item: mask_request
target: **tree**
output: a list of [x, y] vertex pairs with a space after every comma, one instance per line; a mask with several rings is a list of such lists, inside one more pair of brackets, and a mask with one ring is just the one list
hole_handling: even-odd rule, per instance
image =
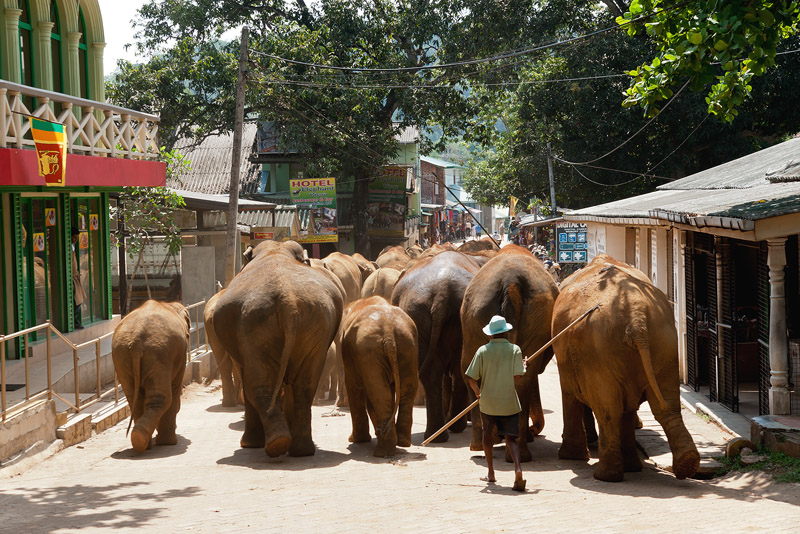
[[[479, 103], [469, 98], [469, 81], [485, 75], [496, 76], [497, 65], [457, 65], [447, 68], [429, 68], [516, 47], [530, 31], [528, 14], [538, 8], [530, 2], [514, 0], [500, 4], [490, 0], [462, 0], [434, 3], [420, 1], [400, 2], [385, 0], [328, 0], [308, 6], [304, 1], [253, 0], [246, 2], [231, 0], [151, 0], [140, 11], [138, 39], [142, 52], [155, 55], [147, 66], [125, 67], [109, 93], [117, 102], [128, 104], [142, 89], [153, 88], [144, 101], [176, 111], [179, 126], [167, 128], [182, 135], [189, 131], [199, 134], [232, 128], [232, 88], [237, 42], [225, 47], [217, 45], [223, 32], [247, 23], [251, 28], [251, 58], [247, 103], [251, 118], [277, 121], [283, 126], [281, 142], [304, 153], [309, 174], [334, 175], [353, 184], [351, 216], [355, 225], [356, 249], [367, 252], [366, 207], [368, 183], [397, 152], [396, 134], [406, 127], [439, 124], [445, 139], [460, 134]], [[198, 90], [199, 74], [190, 64], [207, 51], [214, 56]], [[424, 139], [423, 152], [434, 148], [434, 143]], [[395, 67], [387, 71], [368, 70]]]
[[800, 29], [800, 3], [795, 0], [702, 0], [677, 4], [660, 0], [633, 0], [626, 13], [617, 19], [622, 25], [644, 14], [654, 14], [642, 22], [627, 26], [629, 35], [639, 35], [646, 32], [656, 44], [656, 52], [651, 60], [630, 71], [633, 81], [627, 90], [624, 105], [642, 107], [648, 116], [654, 115], [661, 107], [660, 103], [672, 96], [675, 88], [688, 81], [693, 91], [708, 90], [706, 101], [709, 113], [716, 114], [729, 123], [737, 116], [738, 110], [753, 91], [752, 81], [776, 66], [776, 56], [781, 42], [797, 34]]
[[[800, 82], [800, 65], [789, 56], [779, 56], [776, 68], [770, 74], [753, 81], [752, 97], [740, 106], [740, 115], [730, 124], [708, 114], [703, 94], [684, 90], [650, 124], [637, 108], [620, 109], [620, 96], [628, 85], [623, 73], [655, 54], [656, 44], [649, 38], [627, 36], [624, 32], [608, 32], [575, 45], [555, 50], [533, 59], [518, 70], [520, 85], [504, 93], [486, 93], [491, 102], [476, 120], [488, 124], [503, 123], [505, 128], [496, 130], [484, 143], [487, 149], [468, 169], [465, 186], [474, 198], [487, 203], [506, 204], [510, 195], [525, 199], [533, 197], [549, 198], [549, 184], [546, 160], [546, 146], [549, 141], [557, 158], [576, 163], [592, 162], [588, 165], [569, 165], [556, 160], [556, 186], [559, 206], [575, 208], [648, 192], [658, 185], [764, 148], [800, 130], [800, 112], [789, 97]], [[585, 34], [612, 24], [610, 14], [600, 11], [575, 12], [574, 18], [561, 26], [561, 31], [570, 34]], [[799, 48], [800, 38], [794, 37], [783, 43], [785, 49]]]
[[[117, 207], [112, 209], [111, 217], [119, 221], [119, 229], [115, 235], [117, 245], [124, 248], [129, 258], [136, 258], [134, 269], [126, 281], [126, 288], [132, 282], [143, 262], [144, 253], [148, 246], [152, 246], [157, 238], [165, 244], [169, 255], [174, 261], [182, 246], [181, 232], [174, 220], [175, 211], [186, 206], [183, 198], [166, 187], [127, 187], [120, 193]], [[162, 150], [162, 158], [167, 164], [167, 182], [180, 181], [180, 175], [189, 169], [190, 162], [183, 156], [173, 151]], [[150, 287], [146, 269], [143, 269], [148, 298], [151, 298]], [[128, 291], [123, 310], [130, 310], [131, 293]]]

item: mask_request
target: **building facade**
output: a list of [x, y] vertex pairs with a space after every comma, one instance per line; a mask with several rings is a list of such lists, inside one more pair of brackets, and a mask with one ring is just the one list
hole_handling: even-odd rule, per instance
[[[101, 15], [97, 0], [4, 0], [5, 25], [0, 26], [0, 219], [0, 256], [3, 296], [0, 324], [3, 333], [10, 333], [49, 321], [64, 333], [74, 329], [72, 263], [76, 260], [86, 297], [78, 319], [84, 324], [101, 322], [111, 318], [110, 256], [113, 247], [110, 231], [111, 194], [126, 186], [157, 186], [165, 184], [165, 163], [159, 162], [158, 117], [106, 104], [103, 85], [103, 61], [104, 35]], [[48, 186], [41, 175], [32, 137], [29, 116], [64, 125], [67, 147], [64, 187]], [[8, 357], [17, 357], [25, 347], [8, 348]], [[78, 231], [78, 243], [72, 244], [73, 229]]]
[[726, 408], [748, 416], [800, 414], [800, 250], [797, 243], [800, 232], [800, 165], [795, 163], [800, 155], [800, 138], [794, 139], [660, 187], [651, 193], [577, 211], [564, 216], [567, 221], [586, 223], [589, 258], [603, 252], [641, 269], [673, 304], [678, 339], [682, 381]]

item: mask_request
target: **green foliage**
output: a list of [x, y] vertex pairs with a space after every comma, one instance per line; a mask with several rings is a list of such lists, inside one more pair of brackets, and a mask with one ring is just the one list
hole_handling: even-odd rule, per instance
[[733, 458], [721, 457], [715, 459], [723, 466], [717, 471], [716, 476], [723, 476], [735, 472], [746, 472], [761, 471], [771, 474], [775, 481], [781, 483], [800, 483], [800, 458], [791, 457], [783, 453], [770, 452], [760, 447], [755, 453], [766, 455], [766, 459], [749, 465], [742, 464], [740, 456]]
[[[173, 218], [176, 210], [186, 207], [183, 197], [165, 187], [126, 187], [120, 194], [117, 207], [112, 209], [111, 216], [121, 222], [124, 233], [127, 254], [132, 258], [140, 256], [147, 245], [152, 244], [154, 237], [162, 238], [171, 256], [179, 253], [182, 245], [180, 230]], [[180, 175], [190, 169], [190, 163], [184, 156], [173, 151], [162, 151], [162, 157], [167, 163], [167, 183], [180, 182]], [[118, 238], [117, 243], [122, 241]]]
[[738, 115], [738, 110], [753, 91], [752, 81], [776, 66], [776, 53], [781, 42], [799, 32], [800, 2], [793, 0], [703, 0], [685, 3], [674, 9], [669, 8], [675, 3], [662, 0], [633, 0], [627, 13], [617, 19], [620, 24], [625, 24], [642, 15], [664, 10], [640, 23], [627, 25], [629, 35], [647, 34], [657, 45], [655, 57], [629, 72], [634, 81], [627, 90], [623, 106], [640, 106], [648, 117], [657, 114], [663, 101], [671, 97], [676, 86], [682, 85], [687, 77], [694, 91], [708, 91], [705, 99], [708, 111], [730, 122]]
[[[738, 118], [730, 124], [708, 115], [704, 94], [685, 91], [649, 125], [637, 108], [619, 108], [620, 96], [629, 84], [624, 76], [605, 77], [624, 72], [656, 54], [655, 44], [647, 38], [631, 38], [623, 32], [604, 33], [584, 42], [544, 53], [517, 67], [515, 73], [521, 84], [504, 92], [476, 91], [476, 97], [490, 99], [476, 119], [484, 125], [504, 124], [481, 142], [485, 148], [466, 172], [465, 186], [474, 198], [506, 205], [509, 194], [524, 199], [535, 196], [550, 201], [546, 149], [549, 141], [555, 156], [571, 162], [585, 162], [609, 154], [592, 164], [613, 170], [553, 163], [558, 206], [578, 208], [649, 192], [656, 186], [765, 148], [800, 130], [800, 111], [789, 96], [800, 86], [800, 64], [791, 55], [779, 56], [771, 74], [752, 80], [752, 97], [740, 105]], [[548, 26], [559, 33], [578, 34], [606, 27], [612, 22], [607, 12], [573, 10], [574, 17], [559, 27], [556, 22]], [[796, 36], [782, 43], [785, 49], [800, 48], [800, 37]], [[657, 176], [641, 176], [648, 171]]]

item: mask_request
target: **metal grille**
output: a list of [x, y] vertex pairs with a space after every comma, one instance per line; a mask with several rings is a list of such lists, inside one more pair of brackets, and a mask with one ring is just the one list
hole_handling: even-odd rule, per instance
[[686, 311], [687, 347], [687, 375], [688, 383], [695, 391], [699, 391], [697, 352], [697, 330], [695, 300], [694, 269], [694, 259], [693, 236], [693, 232], [688, 232], [685, 250], [685, 277]]
[[769, 313], [770, 299], [769, 270], [767, 262], [767, 244], [763, 240], [757, 256], [758, 272], [757, 272], [758, 294], [758, 350], [759, 372], [759, 415], [769, 414], [770, 363], [769, 356]]
[[705, 261], [706, 277], [706, 288], [708, 305], [707, 318], [709, 343], [708, 366], [709, 388], [709, 399], [713, 402], [717, 402], [719, 398], [717, 368], [718, 343], [717, 326], [717, 312], [716, 261], [714, 253], [707, 253], [702, 255]]
[[736, 365], [737, 357], [737, 348], [734, 329], [735, 285], [735, 262], [732, 257], [730, 241], [726, 238], [721, 238], [717, 249], [721, 262], [721, 275], [720, 284], [721, 288], [720, 301], [721, 315], [717, 324], [718, 341], [720, 345], [722, 357], [718, 359], [718, 399], [721, 404], [734, 412], [739, 412], [738, 385]]

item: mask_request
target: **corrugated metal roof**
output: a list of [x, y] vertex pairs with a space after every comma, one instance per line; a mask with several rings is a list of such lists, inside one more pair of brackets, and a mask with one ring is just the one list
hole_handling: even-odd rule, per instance
[[723, 164], [658, 187], [659, 190], [692, 189], [738, 189], [756, 187], [769, 183], [765, 176], [768, 171], [782, 168], [792, 160], [800, 160], [800, 138], [795, 138], [787, 141]]
[[585, 221], [600, 221], [642, 224], [662, 224], [667, 221], [698, 226], [709, 226], [747, 231], [754, 228], [754, 221], [800, 212], [800, 182], [770, 183], [766, 178], [766, 172], [783, 168], [795, 158], [800, 159], [800, 137], [791, 140], [662, 186], [653, 192], [608, 203], [576, 210], [566, 216], [566, 220]]
[[420, 161], [428, 163], [435, 166], [447, 169], [454, 168], [464, 168], [461, 165], [441, 159], [431, 157], [427, 156], [420, 156]]
[[414, 126], [408, 126], [402, 130], [402, 131], [395, 135], [395, 140], [402, 144], [409, 144], [418, 142], [420, 138], [420, 131], [418, 127]]
[[[169, 181], [168, 186], [206, 194], [228, 194], [230, 189], [231, 163], [232, 158], [233, 132], [226, 134], [208, 137], [199, 146], [191, 147], [191, 140], [183, 139], [176, 142], [175, 149], [190, 161], [191, 170], [181, 176], [181, 183]], [[253, 152], [258, 125], [246, 122], [243, 126], [239, 185], [240, 195], [257, 194], [260, 185], [261, 165], [250, 162], [249, 158]]]
[[[179, 189], [169, 188], [173, 191], [183, 197], [188, 208], [198, 209], [221, 210], [225, 210], [230, 203], [228, 194], [209, 194]], [[240, 210], [247, 209], [262, 209], [269, 210], [275, 208], [276, 204], [268, 202], [263, 202], [240, 198], [238, 201], [238, 206]]]

